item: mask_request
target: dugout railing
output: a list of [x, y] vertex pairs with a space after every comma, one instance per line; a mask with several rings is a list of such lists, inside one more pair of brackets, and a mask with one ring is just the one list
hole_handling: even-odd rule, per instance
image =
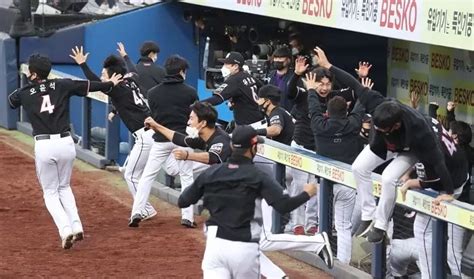
[[[320, 156], [313, 152], [289, 146], [267, 139], [264, 144], [259, 145], [258, 150], [259, 155], [276, 163], [275, 174], [276, 179], [285, 186], [285, 179], [286, 167], [295, 168], [320, 177], [319, 200], [319, 229], [329, 234], [332, 230], [332, 184], [337, 183], [356, 189], [356, 184], [352, 174], [350, 165]], [[474, 206], [457, 201], [445, 202], [440, 205], [433, 205], [435, 193], [422, 190], [412, 190], [407, 193], [406, 200], [402, 202], [399, 190], [398, 190], [396, 204], [434, 217], [433, 226], [432, 256], [433, 279], [441, 279], [447, 276], [446, 256], [447, 254], [446, 245], [436, 245], [440, 243], [446, 243], [447, 237], [447, 221], [468, 230], [472, 233], [474, 229]], [[78, 130], [82, 140], [76, 149], [79, 158], [99, 168], [112, 164], [117, 161], [119, 150], [119, 121], [117, 117], [111, 122], [107, 120], [105, 126], [106, 135], [104, 155], [91, 151], [90, 135], [91, 131], [91, 99], [108, 104], [108, 97], [100, 92], [91, 92], [88, 97], [81, 100], [81, 124]], [[371, 274], [373, 278], [385, 278], [386, 266], [386, 246], [384, 242], [380, 244], [374, 244], [372, 249]], [[20, 120], [17, 124], [17, 129], [31, 135], [31, 127], [23, 109], [20, 115]], [[381, 176], [373, 172], [373, 193], [378, 198], [381, 193]], [[65, 78], [78, 79], [77, 77], [53, 70], [49, 78]], [[275, 228], [279, 227], [280, 218], [276, 215], [274, 219]], [[26, 73], [27, 67], [24, 63], [21, 67], [21, 73]], [[109, 110], [105, 111], [104, 118], [106, 118]], [[27, 83], [23, 79], [22, 84]]]
[[[276, 163], [275, 177], [283, 185], [285, 185], [285, 167], [295, 168], [320, 177], [319, 200], [319, 229], [330, 234], [332, 230], [332, 184], [337, 183], [356, 189], [356, 185], [350, 165], [320, 156], [315, 153], [285, 145], [271, 140], [266, 139], [264, 144], [259, 145], [258, 150], [259, 155]], [[432, 223], [433, 229], [432, 253], [433, 279], [442, 279], [447, 277], [447, 247], [439, 243], [447, 243], [447, 221], [468, 230], [472, 233], [474, 229], [474, 206], [457, 201], [449, 202], [444, 202], [439, 205], [434, 204], [435, 193], [423, 190], [416, 190], [408, 191], [405, 201], [402, 201], [399, 189], [397, 189], [397, 204], [421, 213], [426, 214], [434, 218]], [[386, 243], [374, 244], [372, 250], [371, 272], [372, 278], [386, 278]], [[373, 172], [373, 193], [378, 198], [381, 193], [381, 176]], [[275, 215], [274, 222], [274, 228], [278, 228], [279, 217]]]

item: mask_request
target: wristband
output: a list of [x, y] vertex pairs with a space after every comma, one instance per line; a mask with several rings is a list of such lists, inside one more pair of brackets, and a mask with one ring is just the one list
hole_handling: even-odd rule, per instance
[[186, 156], [184, 160], [187, 160], [189, 156], [189, 153], [186, 149]]

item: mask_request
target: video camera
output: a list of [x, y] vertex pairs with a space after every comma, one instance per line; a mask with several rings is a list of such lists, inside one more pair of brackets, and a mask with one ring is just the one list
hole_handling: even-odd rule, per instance
[[[245, 63], [243, 67], [245, 71], [249, 72], [250, 75], [266, 84], [269, 80], [268, 79], [268, 75], [270, 68], [269, 61], [262, 59], [250, 59], [245, 61]], [[217, 89], [221, 85], [224, 83], [224, 78], [222, 75], [220, 68], [207, 68], [205, 71], [205, 81], [206, 89], [213, 90]]]

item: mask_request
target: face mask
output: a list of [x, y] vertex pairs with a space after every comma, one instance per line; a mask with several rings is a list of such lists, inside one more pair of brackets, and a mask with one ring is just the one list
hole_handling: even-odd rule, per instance
[[230, 76], [231, 72], [231, 70], [226, 67], [222, 67], [221, 70], [221, 72], [224, 78], [228, 78], [226, 77]]
[[186, 128], [186, 132], [188, 136], [192, 138], [196, 138], [199, 137], [199, 130], [197, 128], [188, 126]]
[[299, 50], [296, 48], [292, 48], [292, 55], [295, 56], [299, 54]]
[[265, 103], [261, 104], [263, 105], [258, 105], [259, 109], [262, 113], [266, 114], [266, 113], [268, 106], [265, 106]]
[[284, 62], [278, 61], [277, 62], [273, 62], [274, 67], [278, 70], [281, 70], [285, 68]]

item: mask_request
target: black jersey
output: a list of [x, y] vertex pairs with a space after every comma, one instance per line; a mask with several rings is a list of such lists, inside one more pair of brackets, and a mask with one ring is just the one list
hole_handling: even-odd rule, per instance
[[111, 98], [112, 103], [118, 112], [119, 115], [130, 132], [134, 132], [144, 127], [144, 120], [151, 115], [150, 111], [144, 100], [142, 93], [137, 81], [137, 75], [134, 73], [127, 73], [122, 81], [109, 92], [103, 92]]
[[[450, 175], [453, 186], [455, 189], [461, 187], [468, 180], [468, 159], [463, 149], [458, 147], [443, 126], [435, 119], [431, 117], [432, 128], [436, 135], [444, 156], [445, 163]], [[431, 164], [421, 161], [415, 165], [416, 172], [418, 177], [421, 181], [421, 186], [424, 188], [430, 188], [439, 191], [446, 191], [442, 184], [439, 176], [434, 169]]]
[[50, 80], [44, 80], [36, 82], [16, 90], [8, 96], [11, 108], [23, 106], [27, 113], [28, 117], [31, 122], [33, 130], [33, 135], [46, 134], [57, 134], [70, 131], [69, 106], [69, 98], [74, 95], [81, 96], [85, 96], [88, 94], [90, 85], [89, 81], [79, 81], [68, 79], [54, 79]]
[[245, 71], [241, 71], [229, 77], [228, 77], [226, 81], [218, 88], [213, 92], [223, 100], [230, 100], [232, 104], [232, 108], [234, 116], [234, 119], [237, 125], [247, 125], [252, 124], [263, 119], [264, 117], [260, 111], [257, 102], [258, 98], [257, 93], [262, 84]]
[[290, 145], [293, 137], [295, 126], [293, 119], [290, 113], [281, 107], [275, 107], [272, 111], [268, 117], [267, 116], [268, 120], [269, 126], [276, 125], [281, 126], [281, 131], [279, 135], [271, 138], [274, 140], [284, 144]]
[[206, 141], [205, 141], [199, 137], [193, 138], [177, 132], [174, 133], [173, 142], [174, 143], [181, 146], [196, 149], [204, 150], [209, 153], [209, 164], [224, 163], [230, 155], [232, 151], [230, 145], [231, 138], [226, 132], [221, 129], [217, 127], [215, 131], [211, 137]]

